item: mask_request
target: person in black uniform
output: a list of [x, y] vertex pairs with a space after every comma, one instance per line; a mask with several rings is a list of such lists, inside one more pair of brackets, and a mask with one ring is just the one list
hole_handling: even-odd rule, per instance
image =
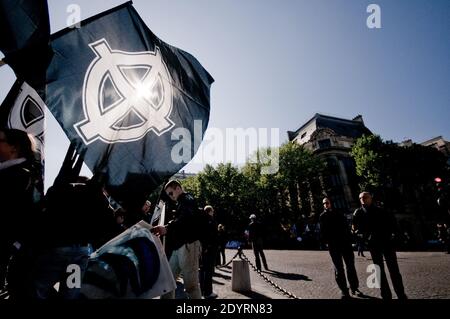
[[396, 221], [394, 216], [383, 209], [373, 204], [372, 194], [363, 191], [359, 196], [362, 206], [355, 210], [353, 218], [353, 229], [361, 233], [368, 242], [368, 246], [374, 264], [380, 267], [380, 281], [381, 295], [383, 299], [392, 299], [392, 295], [385, 272], [383, 258], [389, 270], [394, 289], [399, 299], [406, 299], [407, 297], [405, 293], [403, 283], [398, 264], [393, 240], [397, 229]]
[[341, 290], [343, 299], [350, 297], [344, 267], [343, 260], [346, 266], [347, 276], [350, 286], [351, 291], [353, 295], [362, 296], [362, 294], [358, 289], [359, 283], [355, 267], [351, 232], [345, 216], [342, 212], [332, 207], [331, 201], [327, 196], [323, 200], [324, 211], [319, 218], [322, 241], [328, 245], [329, 252], [335, 269], [335, 276], [338, 286]]
[[261, 257], [265, 270], [269, 270], [267, 264], [265, 255], [263, 249], [263, 230], [262, 225], [257, 219], [255, 214], [251, 214], [249, 218], [250, 218], [250, 223], [248, 226], [249, 236], [249, 240], [252, 244], [253, 249], [255, 257], [256, 266], [258, 270], [261, 270], [261, 261], [260, 259]]

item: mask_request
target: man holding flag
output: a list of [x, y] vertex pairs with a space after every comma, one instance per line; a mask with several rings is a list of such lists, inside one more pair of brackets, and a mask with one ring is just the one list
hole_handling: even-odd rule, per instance
[[[85, 163], [95, 175], [104, 177], [106, 189], [113, 198], [123, 203], [125, 209], [141, 208], [149, 193], [166, 179], [181, 169], [187, 162], [174, 159], [172, 151], [179, 142], [184, 145], [183, 151], [193, 157], [198, 148], [209, 119], [211, 76], [191, 54], [164, 43], [150, 31], [131, 4], [127, 3], [82, 21], [79, 28], [67, 28], [51, 35], [49, 47], [45, 37], [37, 37], [35, 49], [39, 47], [39, 58], [33, 60], [33, 64], [29, 69], [24, 55], [8, 51], [5, 60], [14, 70], [18, 77], [26, 81], [52, 113], [79, 154], [83, 154]], [[32, 10], [30, 16], [40, 16], [43, 11], [48, 16], [46, 1], [25, 1], [19, 6], [14, 6], [12, 1], [0, 0], [2, 17], [35, 4], [41, 5], [40, 9]], [[1, 29], [14, 35], [19, 34], [18, 25], [10, 20], [2, 20]], [[47, 31], [45, 24], [36, 23], [35, 27], [39, 34], [45, 35]], [[176, 140], [180, 131], [189, 132], [189, 137], [180, 142]], [[11, 112], [5, 112], [3, 118], [11, 118]], [[8, 105], [23, 105], [27, 103], [17, 103]]]

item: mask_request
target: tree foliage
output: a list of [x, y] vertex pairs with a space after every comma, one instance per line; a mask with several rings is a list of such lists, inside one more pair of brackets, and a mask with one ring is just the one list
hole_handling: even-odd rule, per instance
[[356, 163], [356, 172], [360, 179], [360, 189], [374, 192], [380, 201], [385, 202], [386, 206], [396, 211], [402, 211], [408, 206], [420, 207], [428, 215], [435, 209], [434, 190], [434, 180], [435, 176], [448, 177], [448, 168], [445, 156], [435, 148], [414, 144], [407, 146], [402, 146], [389, 141], [384, 141], [377, 135], [360, 137], [354, 144], [351, 153]]
[[[318, 179], [325, 166], [323, 162], [302, 146], [292, 143], [287, 143], [276, 149], [262, 148], [253, 154], [243, 167], [239, 168], [228, 163], [220, 164], [216, 167], [208, 165], [199, 173], [195, 176], [182, 181], [185, 189], [194, 194], [198, 200], [200, 205], [213, 205], [217, 213], [218, 222], [228, 226], [228, 230], [235, 239], [242, 240], [243, 233], [248, 224], [250, 214], [256, 214], [268, 227], [268, 234], [273, 234], [273, 238], [278, 238], [283, 224], [295, 224], [302, 214], [308, 215], [315, 209], [311, 209], [310, 204], [315, 201], [302, 202], [301, 198], [310, 198], [310, 192], [307, 186]], [[273, 174], [264, 174], [264, 167], [270, 164], [267, 160], [268, 156], [273, 160], [278, 160], [278, 171]], [[300, 195], [301, 190], [306, 193]]]

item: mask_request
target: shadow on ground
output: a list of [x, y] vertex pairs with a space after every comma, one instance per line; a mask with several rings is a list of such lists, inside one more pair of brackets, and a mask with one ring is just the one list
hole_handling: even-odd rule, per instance
[[313, 281], [309, 277], [301, 274], [291, 273], [285, 273], [272, 270], [264, 270], [266, 271], [262, 271], [270, 276], [277, 278], [289, 280], [294, 280]]
[[271, 298], [263, 294], [254, 291], [251, 291], [247, 292], [242, 292], [238, 293], [240, 294], [247, 297], [251, 299], [271, 299]]

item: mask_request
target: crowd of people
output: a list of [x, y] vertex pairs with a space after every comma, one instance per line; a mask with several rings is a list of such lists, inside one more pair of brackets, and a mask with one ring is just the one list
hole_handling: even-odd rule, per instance
[[[0, 225], [0, 289], [7, 289], [11, 299], [47, 299], [51, 298], [74, 299], [81, 298], [80, 287], [69, 287], [66, 282], [68, 265], [77, 264], [82, 274], [86, 269], [90, 254], [96, 249], [140, 220], [152, 223], [153, 204], [148, 200], [132, 209], [124, 208], [113, 201], [101, 183], [101, 179], [76, 176], [69, 179], [58, 178], [44, 197], [32, 141], [25, 132], [12, 129], [0, 129], [0, 200], [2, 204], [2, 221]], [[394, 241], [397, 228], [395, 217], [375, 204], [370, 193], [362, 192], [359, 197], [361, 207], [354, 211], [351, 228], [343, 212], [335, 208], [329, 196], [323, 199], [323, 211], [316, 223], [307, 224], [305, 229], [320, 241], [329, 252], [335, 271], [336, 282], [342, 293], [343, 298], [361, 294], [354, 262], [353, 241], [357, 238], [358, 256], [363, 256], [366, 249], [370, 252], [373, 264], [378, 267], [381, 294], [384, 299], [391, 299], [392, 295], [387, 279], [384, 262], [389, 270], [394, 290], [399, 299], [406, 299], [403, 281], [397, 261]], [[186, 294], [191, 299], [212, 299], [218, 297], [213, 288], [213, 278], [215, 266], [226, 264], [225, 248], [228, 240], [225, 226], [216, 222], [214, 207], [208, 205], [200, 210], [193, 194], [186, 193], [179, 181], [171, 180], [162, 189], [168, 205], [165, 221], [153, 226], [152, 232], [164, 240], [165, 251], [174, 279], [182, 277]], [[247, 239], [252, 245], [257, 270], [269, 269], [263, 248], [264, 228], [255, 214], [251, 214], [247, 228]], [[449, 244], [447, 224], [439, 224], [441, 242]], [[175, 298], [175, 290], [160, 296], [164, 299]], [[61, 283], [58, 291], [54, 290], [55, 283]]]

